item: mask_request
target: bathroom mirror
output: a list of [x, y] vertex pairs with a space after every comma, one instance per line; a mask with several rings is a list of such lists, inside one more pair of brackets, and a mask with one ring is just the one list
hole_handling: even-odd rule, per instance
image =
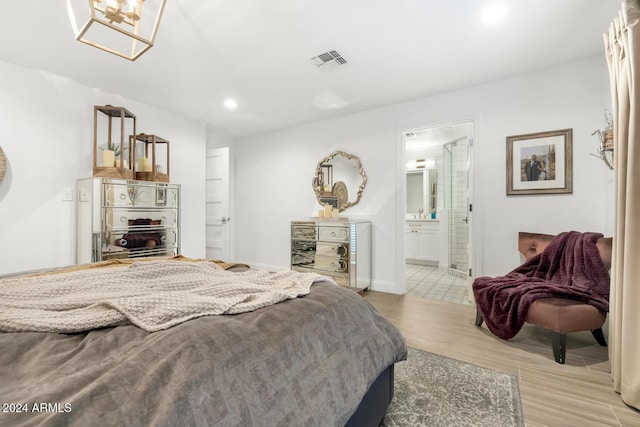
[[322, 205], [329, 204], [342, 211], [358, 203], [360, 199], [367, 182], [367, 177], [359, 157], [342, 151], [335, 151], [320, 161], [317, 166], [312, 184], [318, 203]]
[[416, 170], [411, 170], [406, 172], [406, 214], [416, 215], [422, 212], [425, 216], [429, 213], [437, 211], [437, 169], [420, 169]]

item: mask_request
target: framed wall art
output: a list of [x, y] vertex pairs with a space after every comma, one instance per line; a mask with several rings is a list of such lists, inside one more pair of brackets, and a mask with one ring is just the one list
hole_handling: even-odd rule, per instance
[[507, 153], [507, 195], [557, 194], [562, 193], [572, 193], [572, 129], [559, 130], [511, 136], [506, 137]]

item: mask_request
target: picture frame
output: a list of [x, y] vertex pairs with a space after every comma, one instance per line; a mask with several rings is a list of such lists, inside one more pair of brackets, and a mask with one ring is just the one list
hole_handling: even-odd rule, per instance
[[524, 195], [572, 193], [572, 129], [558, 130], [510, 136], [506, 137], [506, 147], [507, 151], [506, 164], [507, 173], [506, 188], [507, 195]]

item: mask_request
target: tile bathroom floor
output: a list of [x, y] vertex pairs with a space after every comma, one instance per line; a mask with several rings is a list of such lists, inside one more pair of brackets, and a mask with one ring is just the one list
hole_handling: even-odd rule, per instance
[[472, 295], [469, 295], [471, 282], [471, 278], [462, 278], [449, 273], [448, 268], [427, 266], [412, 264], [405, 264], [405, 282], [407, 294], [428, 299], [452, 302], [457, 303], [471, 305]]

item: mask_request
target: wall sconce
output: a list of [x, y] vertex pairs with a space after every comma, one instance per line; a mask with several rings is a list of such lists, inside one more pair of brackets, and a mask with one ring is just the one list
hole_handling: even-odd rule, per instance
[[166, 0], [66, 0], [67, 10], [76, 40], [129, 60], [134, 61], [153, 46], [157, 31], [164, 9]]
[[433, 159], [418, 159], [416, 160], [407, 162], [406, 165], [406, 170], [426, 169], [430, 169], [435, 168], [436, 164], [435, 160]]

